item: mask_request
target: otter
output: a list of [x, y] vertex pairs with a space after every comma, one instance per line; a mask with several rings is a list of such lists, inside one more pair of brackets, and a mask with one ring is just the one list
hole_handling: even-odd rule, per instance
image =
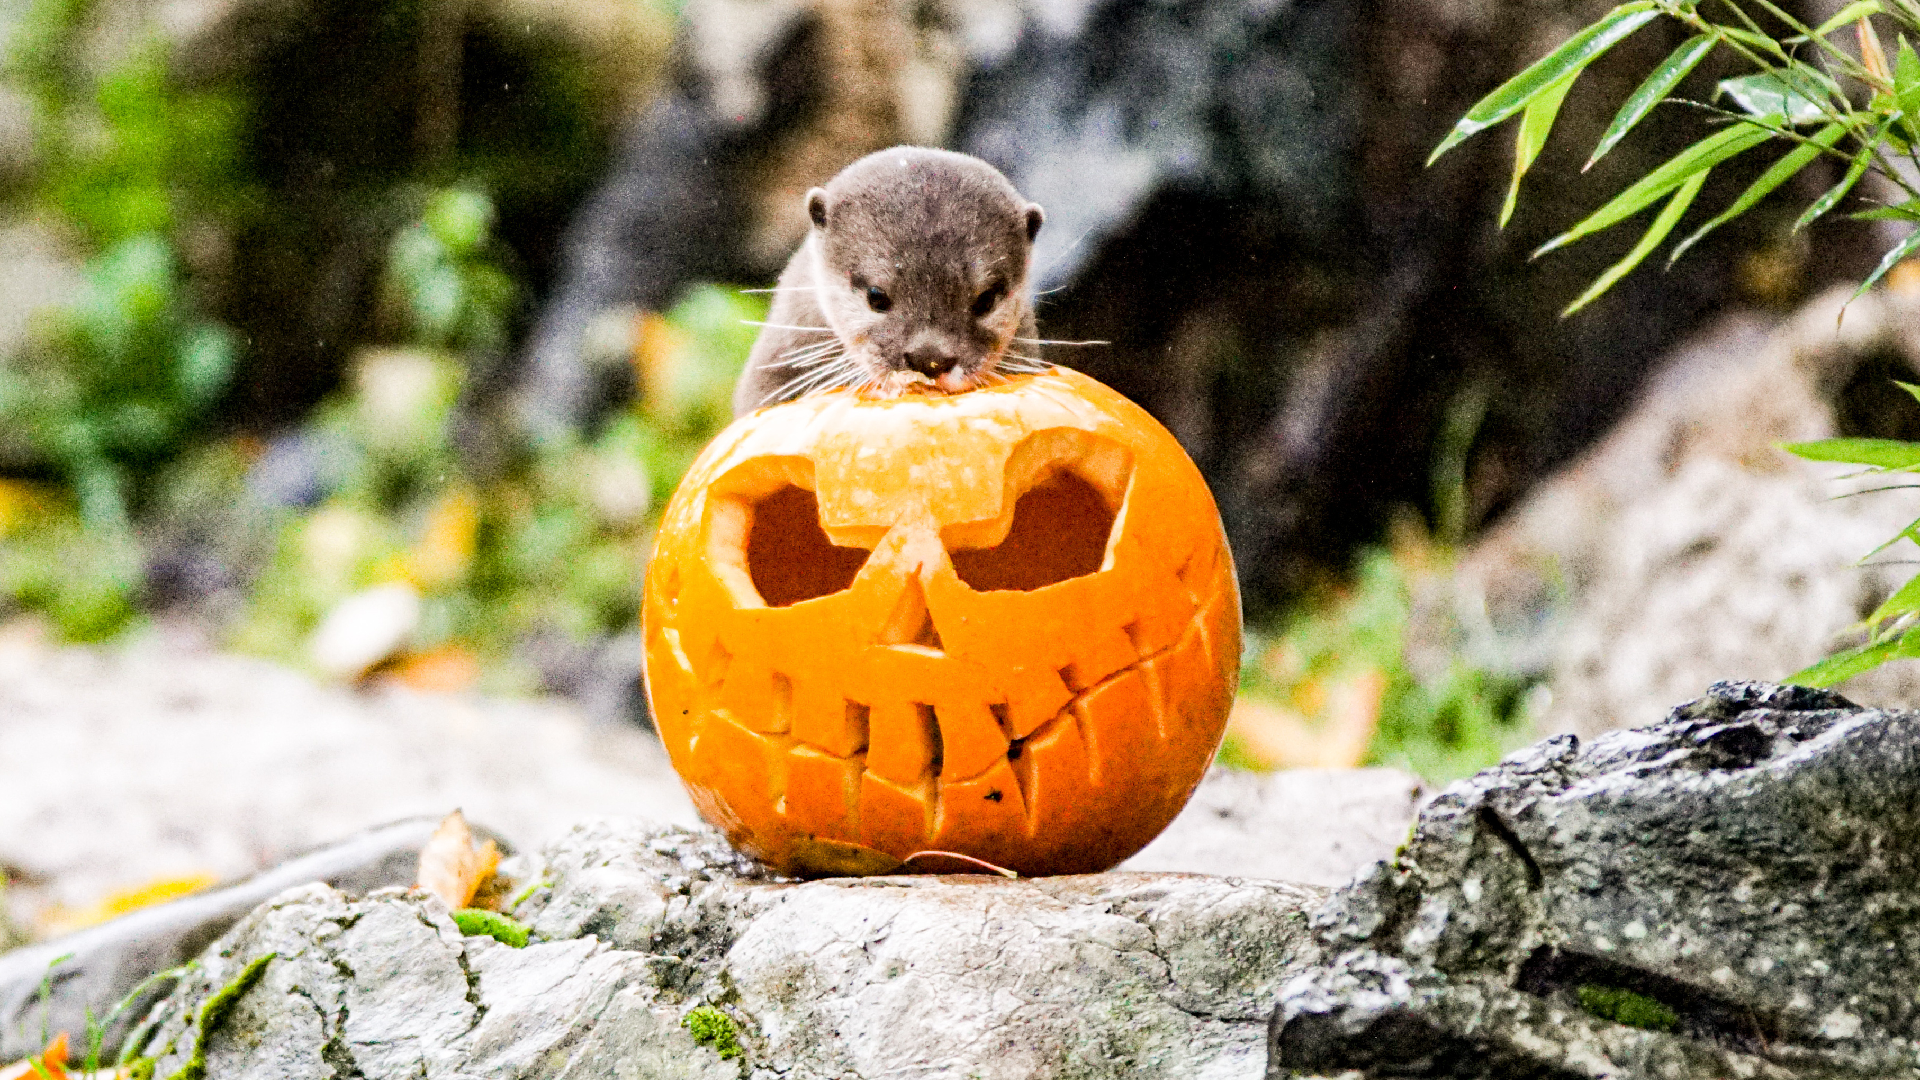
[[736, 415], [817, 390], [852, 386], [891, 396], [919, 390], [958, 393], [1018, 372], [1043, 370], [1028, 279], [1029, 254], [1045, 216], [1039, 205], [1026, 201], [996, 168], [972, 156], [929, 148], [897, 147], [865, 156], [805, 196], [810, 233], [779, 276], [774, 302], [733, 396]]

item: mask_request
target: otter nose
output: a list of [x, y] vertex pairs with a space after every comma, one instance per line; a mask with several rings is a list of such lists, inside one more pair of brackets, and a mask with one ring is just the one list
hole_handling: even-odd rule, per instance
[[921, 340], [914, 343], [905, 351], [904, 360], [906, 368], [934, 380], [953, 369], [959, 359], [951, 348], [941, 342]]

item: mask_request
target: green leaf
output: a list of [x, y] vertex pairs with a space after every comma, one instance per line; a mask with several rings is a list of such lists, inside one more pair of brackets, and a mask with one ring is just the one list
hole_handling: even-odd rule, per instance
[[1894, 266], [1914, 253], [1916, 249], [1920, 249], [1920, 229], [1916, 229], [1886, 253], [1876, 268], [1859, 286], [1851, 296], [1849, 302], [1861, 296], [1891, 270]]
[[1516, 140], [1514, 168], [1508, 193], [1499, 218], [1499, 226], [1504, 229], [1516, 205], [1520, 182], [1542, 149], [1563, 101], [1578, 72], [1571, 72], [1530, 103], [1525, 110]]
[[1575, 75], [1613, 46], [1661, 14], [1653, 0], [1640, 0], [1619, 6], [1477, 102], [1429, 156], [1428, 165], [1451, 148], [1475, 134], [1514, 115], [1570, 75]]
[[1561, 313], [1563, 318], [1573, 314], [1604, 293], [1617, 281], [1641, 262], [1672, 230], [1700, 190], [1709, 175], [1709, 171], [1703, 170], [1696, 173], [1682, 184], [1633, 250], [1606, 271], [1578, 298]]
[[1883, 9], [1878, 0], [1858, 0], [1846, 6], [1814, 30], [1814, 36], [1824, 36], [1868, 16], [1881, 13]]
[[514, 948], [524, 948], [530, 940], [530, 930], [527, 925], [503, 914], [476, 908], [465, 908], [452, 911], [452, 919], [463, 935], [472, 936], [487, 936]]
[[1899, 39], [1894, 72], [1895, 98], [1910, 134], [1920, 137], [1920, 57], [1902, 35]]
[[1898, 386], [1907, 392], [1918, 401], [1920, 401], [1920, 386], [1896, 380], [1892, 380]]
[[1724, 25], [1718, 25], [1713, 28], [1716, 33], [1771, 54], [1782, 61], [1790, 59], [1776, 40], [1766, 35], [1748, 30]]
[[1902, 470], [1920, 466], [1920, 443], [1899, 440], [1870, 438], [1836, 438], [1816, 441], [1784, 444], [1781, 448], [1805, 460], [1865, 465], [1886, 469]]
[[1867, 617], [1866, 622], [1871, 625], [1906, 614], [1920, 611], [1920, 575], [1911, 578], [1891, 595]]
[[1708, 136], [1684, 150], [1629, 187], [1570, 230], [1550, 240], [1533, 253], [1534, 258], [1625, 220], [1688, 181], [1693, 176], [1704, 173], [1715, 165], [1773, 137], [1771, 132], [1754, 124], [1742, 122]]
[[[1857, 154], [1844, 177], [1806, 209], [1790, 230], [1796, 232], [1810, 224], [1830, 210], [1847, 194], [1869, 167], [1872, 160], [1874, 146], [1878, 141], [1878, 131], [1865, 147]], [[1884, 132], [1884, 125], [1879, 130]]]
[[1728, 96], [1747, 114], [1758, 117], [1783, 117], [1790, 126], [1800, 126], [1819, 122], [1825, 115], [1821, 105], [1795, 87], [1783, 76], [1774, 72], [1764, 72], [1742, 77], [1722, 80], [1717, 87], [1717, 92]]
[[1583, 172], [1604, 156], [1666, 96], [1668, 92], [1698, 64], [1717, 43], [1717, 39], [1709, 35], [1700, 35], [1685, 42], [1673, 51], [1636, 89], [1618, 111], [1584, 166]]
[[1810, 142], [1801, 144], [1784, 156], [1757, 179], [1724, 211], [1706, 223], [1675, 247], [1669, 259], [1669, 265], [1712, 231], [1748, 210], [1814, 160], [1824, 147], [1831, 147], [1846, 131], [1845, 125], [1834, 122], [1812, 136]]
[[1870, 670], [1894, 656], [1899, 645], [1896, 640], [1869, 644], [1833, 655], [1783, 679], [1785, 683], [1817, 688], [1829, 687]]
[[1901, 203], [1858, 212], [1848, 215], [1850, 220], [1881, 221], [1899, 221], [1920, 222], [1920, 199], [1910, 199]]

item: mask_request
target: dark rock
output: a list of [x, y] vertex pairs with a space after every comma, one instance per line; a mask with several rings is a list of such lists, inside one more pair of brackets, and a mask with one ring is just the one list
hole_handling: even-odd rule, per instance
[[1284, 990], [1270, 1030], [1270, 1078], [1357, 1069], [1367, 1076], [1532, 1077], [1880, 1076], [1920, 1074], [1920, 859], [1920, 749], [1914, 714], [1861, 708], [1828, 691], [1746, 682], [1721, 684], [1656, 725], [1609, 733], [1584, 746], [1571, 734], [1549, 739], [1447, 789], [1423, 812], [1403, 852], [1336, 893], [1314, 918], [1315, 934], [1332, 961], [1296, 978]]

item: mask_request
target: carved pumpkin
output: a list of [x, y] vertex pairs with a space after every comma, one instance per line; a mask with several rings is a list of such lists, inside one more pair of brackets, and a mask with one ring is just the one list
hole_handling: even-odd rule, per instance
[[920, 851], [955, 852], [1032, 875], [1104, 871], [1144, 846], [1179, 812], [1216, 752], [1236, 686], [1240, 638], [1239, 599], [1217, 512], [1201, 476], [1169, 433], [1130, 401], [1084, 375], [1060, 370], [962, 394], [874, 400], [838, 391], [762, 410], [734, 422], [696, 461], [665, 511], [647, 577], [644, 616], [649, 701], [665, 747], [699, 810], [738, 846], [788, 874], [886, 873]]

